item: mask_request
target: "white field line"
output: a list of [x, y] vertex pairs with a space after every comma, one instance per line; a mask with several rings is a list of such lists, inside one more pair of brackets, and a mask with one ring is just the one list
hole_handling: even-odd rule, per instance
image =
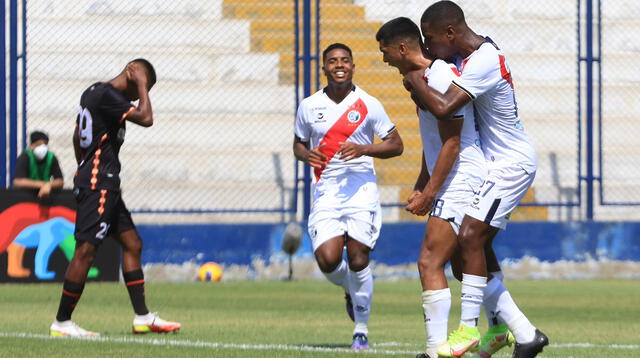
[[[347, 348], [335, 348], [307, 345], [263, 344], [238, 344], [198, 341], [163, 339], [154, 339], [119, 337], [84, 337], [72, 338], [52, 337], [48, 335], [28, 333], [10, 333], [0, 332], [0, 338], [46, 339], [70, 339], [99, 342], [120, 343], [131, 343], [135, 344], [163, 346], [164, 345], [202, 348], [225, 349], [258, 350], [308, 351], [309, 352], [332, 353], [359, 353]], [[369, 354], [392, 355], [398, 355], [417, 354], [421, 352], [417, 350], [413, 351], [390, 350], [378, 349], [375, 347], [420, 347], [420, 345], [397, 342], [385, 342], [370, 345], [374, 347], [365, 352]], [[640, 345], [624, 345], [616, 344], [606, 345], [586, 343], [564, 343], [562, 344], [552, 344], [547, 348], [601, 348], [627, 350], [640, 350]]]

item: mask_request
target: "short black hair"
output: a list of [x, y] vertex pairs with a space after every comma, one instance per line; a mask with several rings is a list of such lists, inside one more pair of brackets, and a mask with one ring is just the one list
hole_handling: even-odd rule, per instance
[[326, 57], [329, 52], [335, 49], [342, 49], [348, 52], [348, 53], [351, 58], [352, 61], [353, 59], [352, 50], [346, 45], [342, 43], [333, 43], [328, 46], [323, 52], [322, 56], [322, 60], [323, 64], [326, 60]]
[[447, 0], [443, 0], [435, 3], [428, 7], [424, 12], [421, 18], [421, 23], [430, 23], [440, 25], [457, 25], [466, 23], [463, 10], [458, 5], [451, 1]]
[[47, 143], [49, 140], [49, 138], [46, 133], [45, 133], [41, 131], [32, 131], [30, 135], [30, 143], [32, 144], [40, 140], [45, 140]]
[[145, 68], [147, 72], [148, 75], [149, 87], [152, 87], [156, 82], [156, 73], [154, 68], [152, 64], [147, 60], [143, 58], [137, 58], [129, 62], [132, 63], [138, 63], [142, 64]]
[[401, 39], [406, 39], [415, 40], [422, 48], [422, 36], [419, 27], [410, 19], [406, 17], [398, 17], [387, 22], [379, 28], [376, 34], [376, 41], [382, 41], [383, 44], [387, 45]]

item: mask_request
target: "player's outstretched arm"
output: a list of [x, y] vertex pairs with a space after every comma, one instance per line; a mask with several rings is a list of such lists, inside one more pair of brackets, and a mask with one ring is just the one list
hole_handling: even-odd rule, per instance
[[401, 155], [404, 149], [403, 142], [396, 128], [379, 143], [365, 145], [361, 145], [351, 142], [339, 142], [340, 147], [339, 151], [341, 160], [348, 161], [365, 155], [383, 159], [390, 158]]
[[309, 150], [309, 142], [303, 142], [296, 136], [294, 136], [294, 140], [293, 147], [294, 154], [297, 159], [310, 165], [315, 168], [319, 168], [322, 169], [326, 166], [327, 158], [321, 151], [324, 148], [325, 144], [322, 144], [312, 150]]
[[153, 115], [151, 103], [149, 96], [148, 78], [147, 77], [146, 71], [142, 65], [133, 62], [128, 64], [126, 68], [127, 80], [135, 83], [136, 85], [139, 97], [139, 103], [137, 107], [127, 114], [125, 118], [129, 121], [144, 127], [149, 127], [153, 125]]
[[430, 211], [436, 196], [449, 174], [458, 157], [460, 150], [460, 134], [462, 129], [464, 118], [458, 118], [453, 120], [441, 121], [438, 122], [440, 136], [443, 143], [430, 178], [421, 194], [415, 197], [413, 201], [406, 207], [406, 210], [420, 216], [426, 215]]
[[444, 94], [443, 94], [432, 88], [428, 84], [424, 79], [424, 73], [418, 70], [407, 73], [404, 78], [404, 86], [411, 92], [412, 98], [415, 96], [414, 101], [423, 105], [430, 112], [439, 119], [443, 120], [448, 119], [458, 110], [471, 100], [468, 94], [461, 89], [452, 84]]

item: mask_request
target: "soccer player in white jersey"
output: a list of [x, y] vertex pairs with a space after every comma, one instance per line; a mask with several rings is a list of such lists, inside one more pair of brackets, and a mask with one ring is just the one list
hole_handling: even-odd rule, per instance
[[[389, 118], [380, 102], [352, 83], [355, 67], [351, 49], [342, 43], [334, 43], [323, 51], [323, 71], [327, 79], [328, 86], [300, 102], [296, 118], [293, 150], [297, 159], [311, 165], [314, 173], [313, 202], [308, 222], [308, 227], [317, 263], [329, 281], [345, 289], [347, 302], [347, 311], [355, 323], [352, 350], [368, 349], [368, 323], [373, 292], [373, 279], [369, 264], [369, 253], [375, 246], [381, 228], [381, 213], [373, 157], [388, 158], [400, 155], [403, 150], [403, 144], [396, 128]], [[374, 135], [383, 140], [374, 145]], [[343, 252], [346, 245], [347, 259], [343, 258]]]
[[[459, 255], [454, 255], [458, 246], [457, 235], [467, 205], [486, 175], [486, 165], [475, 124], [472, 105], [465, 105], [447, 120], [439, 121], [430, 113], [422, 109], [418, 110], [421, 137], [423, 148], [422, 168], [406, 210], [420, 216], [430, 213], [418, 263], [423, 292], [422, 297], [427, 338], [426, 353], [418, 354], [417, 358], [436, 358], [438, 349], [447, 339], [448, 316], [451, 304], [451, 296], [444, 270], [447, 261], [452, 260], [452, 267], [459, 280]], [[402, 75], [414, 70], [421, 70], [430, 87], [444, 93], [459, 73], [454, 65], [423, 55], [420, 28], [405, 16], [386, 22], [377, 32], [376, 37], [383, 55], [383, 61], [398, 69]], [[492, 342], [491, 354], [513, 342], [513, 336], [505, 329]], [[499, 267], [491, 247], [489, 247], [487, 260], [491, 267]], [[419, 108], [420, 103], [414, 99]]]
[[467, 26], [462, 9], [452, 1], [439, 1], [426, 9], [421, 18], [421, 26], [426, 48], [440, 58], [460, 57], [461, 76], [456, 78], [444, 94], [433, 89], [426, 85], [420, 72], [414, 71], [405, 75], [405, 84], [428, 110], [440, 119], [446, 119], [467, 103], [473, 102], [479, 129], [482, 148], [488, 164], [488, 173], [483, 184], [466, 210], [459, 236], [463, 266], [461, 320], [459, 329], [450, 335], [447, 344], [441, 347], [439, 354], [443, 356], [458, 356], [477, 345], [480, 337], [477, 328], [481, 305], [485, 297], [497, 300], [498, 319], [505, 323], [517, 339], [513, 357], [518, 358], [535, 357], [548, 343], [548, 338], [533, 326], [516, 305], [500, 280], [495, 276], [487, 283], [488, 276], [484, 250], [486, 244], [491, 241], [499, 229], [504, 229], [509, 216], [518, 204], [531, 185], [537, 168], [537, 162], [533, 146], [524, 131], [518, 115], [511, 74], [504, 55], [490, 39], [478, 35]]

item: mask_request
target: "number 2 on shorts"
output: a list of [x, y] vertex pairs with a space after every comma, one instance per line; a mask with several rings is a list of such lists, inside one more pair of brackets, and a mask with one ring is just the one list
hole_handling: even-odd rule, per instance
[[100, 230], [97, 232], [96, 237], [97, 238], [103, 240], [108, 230], [110, 225], [105, 222], [101, 222], [100, 225]]

